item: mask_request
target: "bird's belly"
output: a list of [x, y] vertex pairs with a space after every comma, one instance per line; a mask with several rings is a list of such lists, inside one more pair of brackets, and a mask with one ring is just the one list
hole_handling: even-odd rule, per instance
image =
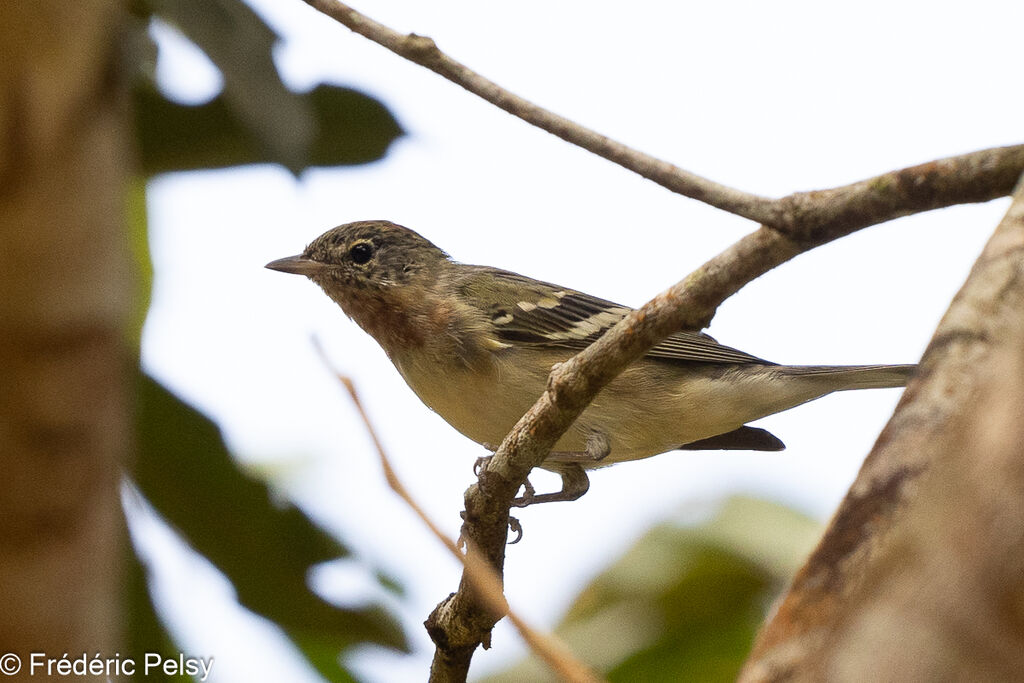
[[657, 364], [638, 364], [630, 367], [603, 390], [556, 446], [556, 450], [582, 450], [589, 432], [599, 431], [607, 435], [611, 450], [607, 457], [592, 465], [584, 462], [584, 466], [600, 467], [620, 462], [642, 459], [676, 449], [682, 445], [732, 431], [749, 422], [799, 403], [779, 391], [769, 372], [751, 371], [735, 371], [718, 368], [694, 370]]
[[584, 450], [587, 436], [592, 432], [601, 432], [609, 438], [610, 452], [606, 457], [592, 465], [584, 461], [584, 467], [601, 467], [621, 462], [643, 459], [675, 449], [682, 445], [731, 431], [743, 425], [745, 415], [727, 410], [716, 401], [687, 401], [685, 410], [680, 410], [680, 403], [652, 401], [646, 398], [614, 397], [612, 390], [597, 397], [556, 445], [555, 451], [579, 451]]
[[[558, 460], [558, 453], [584, 453], [589, 436], [597, 431], [608, 438], [611, 453], [598, 462], [580, 461], [587, 468], [650, 457], [698, 440], [729, 432], [755, 419], [796, 405], [825, 392], [811, 387], [798, 387], [795, 382], [778, 383], [771, 368], [685, 368], [659, 363], [640, 363], [628, 368], [605, 388], [554, 446], [552, 460]], [[531, 362], [519, 355], [515, 362], [495, 361], [476, 368], [426, 359], [393, 359], [401, 374], [420, 399], [461, 433], [478, 443], [497, 446], [520, 418], [543, 393], [551, 363], [561, 359], [544, 357], [544, 362]]]
[[[423, 402], [459, 432], [478, 443], [496, 447], [520, 418], [540, 396], [544, 388], [544, 381], [528, 381], [525, 392], [520, 381], [517, 391], [510, 390], [509, 378], [502, 376], [501, 368], [496, 366], [472, 369], [458, 365], [446, 367], [439, 371], [441, 364], [433, 364], [396, 360], [395, 364], [404, 379]], [[443, 381], [438, 381], [438, 376], [443, 376]]]

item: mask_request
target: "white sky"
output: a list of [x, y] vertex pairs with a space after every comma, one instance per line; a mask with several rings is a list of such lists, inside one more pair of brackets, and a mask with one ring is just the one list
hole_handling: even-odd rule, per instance
[[[285, 37], [275, 55], [288, 85], [303, 90], [323, 81], [359, 87], [388, 105], [409, 133], [380, 164], [306, 174], [297, 182], [277, 166], [166, 176], [151, 183], [151, 235], [156, 274], [154, 301], [142, 349], [148, 371], [219, 421], [237, 455], [279, 471], [281, 488], [374, 565], [383, 566], [410, 588], [402, 613], [419, 652], [404, 661], [366, 652], [356, 659], [357, 670], [373, 681], [423, 680], [432, 649], [420, 624], [435, 604], [457, 586], [459, 569], [384, 483], [368, 439], [343, 391], [321, 366], [308, 340], [316, 333], [339, 369], [353, 377], [402, 478], [428, 512], [454, 537], [473, 461], [484, 452], [426, 409], [405, 385], [377, 345], [305, 279], [264, 270], [263, 263], [292, 254], [329, 227], [354, 220], [385, 217], [419, 231], [461, 261], [499, 266], [639, 306], [753, 228], [751, 224], [671, 193], [494, 109], [440, 78], [366, 41], [298, 2], [252, 2]], [[449, 54], [516, 92], [598, 131], [718, 181], [767, 196], [832, 186], [939, 157], [1020, 141], [1019, 34], [1024, 8], [1020, 2], [924, 3], [717, 2], [673, 3], [517, 2], [379, 0], [356, 7], [399, 30], [429, 35]], [[507, 553], [506, 584], [511, 603], [538, 626], [551, 626], [581, 586], [649, 526], [683, 509], [694, 513], [732, 492], [768, 496], [826, 519], [836, 506], [900, 394], [890, 390], [839, 394], [761, 421], [789, 445], [783, 454], [676, 453], [598, 471], [582, 500], [521, 511], [526, 538]], [[819, 249], [757, 280], [723, 306], [709, 331], [722, 342], [780, 363], [807, 364], [915, 362], [1006, 205], [1000, 201], [900, 219]], [[215, 680], [309, 680], [309, 671], [284, 660], [267, 626], [229, 614], [215, 579], [166, 606], [195, 654], [216, 654]], [[196, 101], [216, 92], [217, 76], [185, 49], [167, 49], [159, 73], [166, 88]], [[344, 602], [365, 599], [367, 583], [350, 563], [318, 572], [318, 587]], [[523, 649], [510, 629], [500, 625], [493, 650], [474, 658], [474, 673], [501, 667]], [[163, 543], [154, 551], [175, 559], [162, 584], [184, 586], [209, 572]]]

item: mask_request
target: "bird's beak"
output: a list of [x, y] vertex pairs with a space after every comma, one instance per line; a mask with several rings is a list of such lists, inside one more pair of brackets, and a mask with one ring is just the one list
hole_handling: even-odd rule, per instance
[[310, 276], [314, 275], [324, 268], [325, 264], [315, 260], [300, 255], [296, 255], [275, 260], [267, 264], [266, 268], [282, 272]]

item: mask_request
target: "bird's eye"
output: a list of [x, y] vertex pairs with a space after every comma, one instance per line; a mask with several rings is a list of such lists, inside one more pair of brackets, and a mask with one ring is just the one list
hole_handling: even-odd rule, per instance
[[373, 247], [371, 243], [367, 242], [360, 242], [355, 244], [350, 248], [349, 253], [350, 256], [355, 263], [361, 265], [365, 264], [373, 257]]

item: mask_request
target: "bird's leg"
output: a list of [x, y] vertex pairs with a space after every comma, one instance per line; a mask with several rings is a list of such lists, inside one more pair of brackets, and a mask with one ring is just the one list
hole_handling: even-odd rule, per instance
[[488, 443], [482, 443], [481, 445], [492, 455], [482, 456], [475, 461], [473, 468], [474, 476], [479, 476], [481, 469], [486, 468], [487, 463], [493, 458], [493, 454], [496, 452], [498, 447]]
[[584, 451], [552, 451], [544, 462], [573, 463], [596, 463], [601, 461], [609, 455], [611, 451], [610, 441], [607, 435], [601, 432], [591, 432], [587, 438]]
[[[583, 467], [584, 464], [599, 462], [608, 456], [611, 450], [609, 438], [603, 432], [590, 432], [587, 438], [584, 451], [553, 451], [545, 460], [546, 468], [559, 474], [562, 480], [562, 489], [556, 493], [536, 494], [535, 489], [527, 478], [523, 485], [523, 494], [513, 500], [513, 507], [525, 507], [533, 504], [576, 500], [586, 493], [589, 488], [589, 479]], [[492, 455], [478, 458], [474, 466], [474, 474], [479, 476], [480, 469], [485, 467]], [[495, 450], [485, 443], [485, 448], [491, 451]]]
[[584, 468], [585, 464], [600, 462], [609, 455], [611, 450], [609, 437], [602, 432], [590, 432], [583, 452], [573, 451], [553, 451], [545, 461], [545, 468], [559, 474], [562, 480], [562, 489], [557, 492], [536, 495], [531, 485], [526, 489], [524, 495], [513, 500], [513, 507], [525, 507], [533, 504], [576, 500], [584, 495], [589, 489], [589, 479]]
[[515, 498], [511, 504], [515, 507], [524, 507], [535, 504], [576, 500], [586, 493], [589, 488], [589, 479], [583, 467], [577, 463], [559, 463], [556, 469], [553, 465], [548, 468], [558, 473], [562, 480], [562, 487], [560, 491], [552, 493], [536, 494], [532, 486], [527, 489], [523, 496]]
[[[487, 463], [492, 459], [496, 448], [490, 444], [484, 443], [483, 447], [492, 452], [492, 455], [484, 456], [479, 457], [475, 462], [473, 468], [473, 472], [475, 476], [479, 476], [481, 469], [486, 468]], [[523, 496], [517, 499], [533, 499], [535, 496], [535, 490], [528, 478], [523, 485]], [[517, 543], [522, 537], [522, 530], [518, 521], [514, 518], [510, 518], [510, 530], [518, 534], [515, 540], [510, 542], [510, 544]]]

